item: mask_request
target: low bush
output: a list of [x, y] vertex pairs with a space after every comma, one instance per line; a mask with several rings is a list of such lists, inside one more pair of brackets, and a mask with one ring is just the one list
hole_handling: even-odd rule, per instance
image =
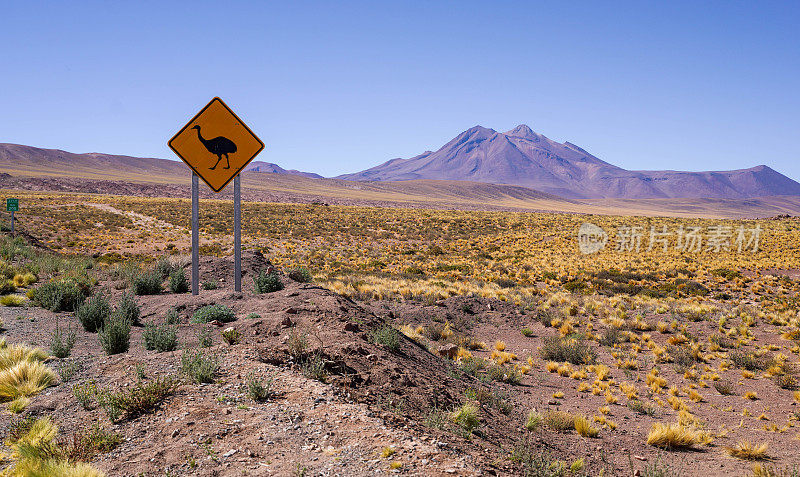
[[166, 397], [172, 394], [177, 384], [173, 378], [169, 377], [161, 378], [161, 377], [146, 383], [140, 382], [130, 388], [115, 392], [105, 391], [98, 392], [98, 401], [100, 405], [107, 414], [110, 420], [115, 422], [123, 418], [132, 418], [150, 411], [163, 401]]
[[651, 416], [655, 415], [655, 408], [649, 405], [638, 399], [632, 399], [627, 402], [627, 407], [633, 411], [639, 414]]
[[314, 280], [309, 270], [303, 267], [297, 267], [291, 269], [287, 271], [287, 276], [292, 280], [296, 282], [305, 283], [310, 283]]
[[522, 374], [514, 368], [495, 364], [491, 364], [486, 371], [486, 375], [490, 380], [511, 384], [519, 384], [522, 379]]
[[165, 279], [171, 275], [174, 271], [180, 268], [172, 264], [168, 257], [161, 257], [156, 260], [152, 267], [152, 271], [163, 279]]
[[162, 283], [163, 279], [161, 275], [157, 270], [153, 269], [154, 270], [148, 270], [140, 271], [132, 276], [130, 283], [131, 289], [135, 295], [156, 295], [162, 293]]
[[169, 310], [165, 318], [165, 324], [170, 325], [176, 325], [180, 323], [180, 316], [177, 311], [174, 308]]
[[189, 288], [189, 283], [187, 279], [185, 269], [180, 267], [172, 271], [169, 275], [169, 288], [171, 292], [176, 294], [180, 294], [188, 292]]
[[174, 351], [177, 347], [177, 328], [169, 325], [156, 325], [150, 322], [145, 328], [142, 335], [145, 349], [150, 350], [155, 350], [159, 352]]
[[95, 457], [100, 454], [109, 452], [118, 446], [123, 440], [122, 436], [115, 432], [103, 429], [96, 423], [91, 426], [83, 428], [74, 433], [71, 439], [68, 439], [64, 448], [64, 454], [67, 460], [74, 462], [89, 462]]
[[234, 313], [231, 309], [224, 305], [218, 304], [213, 305], [207, 305], [197, 310], [193, 315], [191, 322], [194, 323], [207, 323], [213, 321], [217, 321], [224, 323], [235, 321], [236, 318]]
[[131, 322], [126, 318], [114, 312], [108, 319], [98, 333], [100, 344], [107, 355], [119, 354], [128, 351], [130, 343]]
[[99, 391], [96, 383], [92, 380], [87, 380], [73, 385], [72, 390], [74, 396], [83, 409], [88, 410], [93, 409], [97, 399], [97, 395]]
[[62, 383], [68, 382], [79, 370], [79, 366], [75, 361], [63, 363], [56, 368], [56, 370]]
[[62, 359], [69, 356], [76, 340], [76, 333], [73, 329], [62, 330], [58, 325], [51, 336], [50, 349], [52, 356]]
[[218, 371], [219, 367], [218, 360], [214, 357], [208, 357], [200, 350], [193, 351], [185, 350], [181, 358], [181, 373], [197, 383], [212, 383]]
[[74, 311], [81, 305], [88, 295], [89, 289], [76, 281], [71, 279], [61, 279], [48, 282], [33, 290], [32, 296], [35, 303], [44, 308], [54, 312], [69, 311]]
[[218, 282], [214, 280], [209, 280], [207, 281], [203, 281], [201, 284], [202, 289], [205, 290], [214, 290], [218, 289]]
[[283, 289], [283, 285], [277, 272], [275, 271], [268, 272], [265, 270], [261, 270], [258, 275], [254, 279], [254, 283], [255, 293], [260, 294], [274, 292]]
[[203, 348], [207, 348], [213, 345], [213, 341], [212, 336], [208, 329], [203, 329], [198, 332], [198, 345]]
[[304, 359], [301, 365], [301, 369], [304, 376], [308, 378], [323, 382], [325, 382], [328, 373], [325, 367], [325, 361], [320, 353], [315, 353]]
[[259, 402], [265, 401], [275, 394], [273, 389], [274, 379], [274, 374], [269, 376], [263, 383], [254, 373], [249, 373], [246, 384], [247, 396], [254, 401]]
[[551, 337], [543, 339], [543, 345], [540, 350], [542, 358], [549, 361], [562, 362], [567, 362], [578, 365], [583, 364], [591, 364], [595, 362], [597, 356], [596, 352], [588, 343], [583, 340], [575, 339], [569, 339], [557, 337]]
[[125, 320], [132, 324], [140, 324], [139, 320], [140, 318], [140, 309], [135, 300], [134, 296], [129, 293], [124, 293], [113, 314], [117, 318]]
[[101, 292], [95, 295], [78, 307], [76, 315], [86, 332], [97, 332], [103, 325], [108, 318], [111, 310], [108, 300], [104, 294]]
[[720, 394], [725, 395], [731, 395], [735, 394], [733, 382], [723, 380], [713, 381], [713, 386]]
[[751, 371], [765, 370], [773, 364], [773, 359], [763, 356], [759, 357], [752, 352], [748, 352], [741, 350], [737, 350], [730, 353], [729, 357], [736, 367]]
[[388, 325], [385, 325], [370, 332], [370, 338], [373, 343], [386, 346], [389, 350], [394, 351], [398, 350], [400, 346], [400, 333], [392, 327]]

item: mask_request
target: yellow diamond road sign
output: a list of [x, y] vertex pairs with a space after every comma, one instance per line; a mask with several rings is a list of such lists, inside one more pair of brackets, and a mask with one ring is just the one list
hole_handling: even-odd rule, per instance
[[236, 175], [240, 173], [251, 160], [265, 148], [263, 143], [227, 105], [220, 98], [215, 97], [168, 142], [169, 147], [215, 192], [220, 192]]

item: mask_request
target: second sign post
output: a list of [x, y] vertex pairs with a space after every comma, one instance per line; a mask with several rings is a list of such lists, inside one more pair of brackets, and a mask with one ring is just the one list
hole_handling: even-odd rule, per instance
[[217, 193], [223, 190], [230, 181], [234, 180], [234, 251], [235, 291], [241, 292], [241, 184], [240, 173], [252, 159], [264, 149], [264, 144], [230, 108], [220, 98], [215, 97], [176, 134], [169, 140], [168, 145], [192, 170], [192, 295], [199, 294], [199, 178]]

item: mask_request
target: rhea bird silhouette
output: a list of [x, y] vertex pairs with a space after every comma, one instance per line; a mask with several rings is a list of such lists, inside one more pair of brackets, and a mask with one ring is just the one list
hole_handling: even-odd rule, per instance
[[225, 155], [226, 163], [225, 169], [230, 169], [230, 164], [228, 155], [237, 152], [237, 147], [235, 143], [226, 137], [220, 136], [210, 139], [203, 138], [201, 134], [201, 128], [198, 124], [191, 128], [197, 130], [197, 135], [199, 140], [209, 152], [217, 156], [218, 158], [216, 163], [209, 169], [214, 170]]

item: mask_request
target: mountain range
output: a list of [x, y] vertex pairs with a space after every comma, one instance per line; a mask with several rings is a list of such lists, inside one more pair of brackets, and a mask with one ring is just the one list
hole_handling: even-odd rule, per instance
[[339, 179], [362, 181], [400, 181], [422, 179], [459, 180], [523, 186], [572, 199], [605, 198], [744, 198], [783, 195], [800, 195], [800, 184], [764, 165], [739, 170], [702, 172], [662, 171], [632, 171], [618, 167], [599, 159], [580, 147], [569, 142], [559, 143], [535, 132], [525, 125], [520, 125], [504, 134], [478, 125], [463, 132], [436, 151], [428, 151], [408, 159], [397, 158], [360, 172], [338, 176]]
[[[569, 142], [559, 143], [535, 132], [524, 124], [504, 133], [478, 126], [466, 130], [436, 151], [428, 151], [409, 159], [397, 158], [363, 171], [335, 177], [344, 181], [405, 182], [419, 180], [447, 181], [449, 191], [460, 184], [469, 189], [467, 182], [531, 188], [531, 193], [542, 193], [569, 199], [674, 199], [679, 198], [742, 199], [777, 196], [800, 196], [800, 184], [764, 165], [738, 170], [701, 172], [627, 170], [601, 160], [580, 147]], [[120, 180], [156, 184], [175, 184], [184, 180], [189, 172], [181, 161], [94, 153], [77, 154], [55, 149], [46, 149], [14, 144], [0, 144], [0, 172], [22, 177], [71, 177], [95, 180]], [[323, 179], [319, 174], [287, 169], [270, 162], [252, 161], [244, 171]]]

